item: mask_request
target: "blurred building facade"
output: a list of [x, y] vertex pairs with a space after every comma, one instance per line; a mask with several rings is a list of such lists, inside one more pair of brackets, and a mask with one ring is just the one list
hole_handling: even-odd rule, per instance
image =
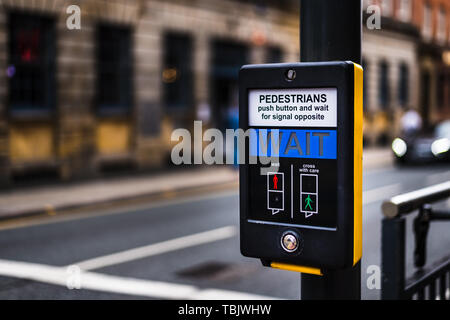
[[[0, 2], [0, 82], [0, 185], [7, 185], [23, 172], [52, 169], [63, 179], [95, 175], [116, 164], [127, 164], [144, 169], [157, 169], [166, 164], [173, 144], [170, 140], [172, 130], [180, 127], [192, 129], [194, 120], [202, 120], [205, 125], [221, 128], [232, 127], [230, 113], [237, 108], [237, 75], [241, 64], [299, 61], [299, 0], [293, 0], [77, 0], [16, 0]], [[407, 108], [417, 109], [426, 123], [432, 124], [450, 115], [449, 67], [450, 63], [450, 0], [364, 0], [364, 22], [372, 16], [367, 10], [372, 4], [381, 8], [381, 29], [370, 29], [363, 23], [363, 42], [365, 145], [387, 144], [399, 131], [399, 119]], [[65, 9], [74, 3], [81, 8], [81, 30], [69, 30], [66, 23], [69, 16]]]
[[[194, 119], [202, 119], [208, 126], [227, 127], [228, 110], [237, 105], [237, 75], [241, 64], [289, 61], [298, 60], [298, 1], [152, 0], [86, 0], [82, 1], [42, 0], [3, 1], [0, 7], [0, 108], [0, 185], [6, 185], [12, 181], [15, 175], [34, 170], [53, 169], [64, 179], [95, 175], [110, 164], [129, 163], [138, 168], [159, 168], [167, 162], [171, 147], [170, 137], [172, 130], [179, 127], [192, 128]], [[66, 10], [72, 3], [81, 7], [81, 30], [69, 30], [66, 24], [69, 15]]]
[[[386, 144], [401, 132], [399, 117], [409, 108], [416, 109], [421, 116], [425, 126], [429, 126], [443, 119], [450, 118], [450, 0], [364, 0], [365, 11], [364, 16], [365, 23], [369, 18], [369, 24], [365, 24], [363, 31], [363, 44], [364, 90], [364, 106], [365, 110], [364, 135], [366, 145]], [[370, 17], [376, 12], [370, 7], [375, 4], [381, 11], [381, 29], [374, 29], [368, 28], [373, 21]]]

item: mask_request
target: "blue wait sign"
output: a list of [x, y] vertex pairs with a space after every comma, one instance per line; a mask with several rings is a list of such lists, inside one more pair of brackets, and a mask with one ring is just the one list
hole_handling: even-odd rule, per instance
[[336, 159], [337, 151], [337, 143], [336, 130], [301, 130], [279, 129], [255, 129], [250, 136], [250, 146], [249, 150], [250, 156], [274, 156], [292, 158]]

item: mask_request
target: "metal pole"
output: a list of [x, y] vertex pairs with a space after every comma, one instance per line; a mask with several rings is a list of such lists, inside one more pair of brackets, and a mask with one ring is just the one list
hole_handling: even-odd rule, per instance
[[[348, 60], [361, 64], [362, 18], [361, 0], [300, 0], [300, 60], [304, 62]], [[301, 279], [301, 298], [305, 300], [328, 299], [361, 299], [361, 265], [359, 261], [354, 267], [341, 270], [325, 270], [323, 276], [318, 276], [302, 274]]]
[[403, 298], [403, 294], [405, 283], [405, 219], [401, 218], [396, 218], [390, 219], [384, 218], [382, 222], [382, 283], [381, 300], [398, 300]]
[[324, 61], [349, 60], [361, 64], [362, 19], [361, 0], [301, 0], [300, 5], [300, 61], [305, 62]]
[[354, 267], [345, 269], [335, 270], [325, 270], [323, 276], [318, 276], [307, 274], [301, 274], [301, 300], [361, 300], [361, 267], [359, 261]]

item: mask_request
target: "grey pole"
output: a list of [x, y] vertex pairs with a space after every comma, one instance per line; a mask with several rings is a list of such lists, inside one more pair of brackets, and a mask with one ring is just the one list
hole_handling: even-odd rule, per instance
[[[300, 0], [300, 60], [304, 62], [348, 60], [361, 64], [362, 20], [362, 13], [361, 0]], [[361, 299], [361, 262], [358, 262], [354, 267], [341, 270], [324, 270], [324, 276], [301, 274], [301, 299], [306, 300], [329, 299], [352, 299], [357, 300]]]
[[361, 0], [300, 0], [300, 60], [303, 62], [349, 60], [361, 64], [362, 21], [362, 15]]

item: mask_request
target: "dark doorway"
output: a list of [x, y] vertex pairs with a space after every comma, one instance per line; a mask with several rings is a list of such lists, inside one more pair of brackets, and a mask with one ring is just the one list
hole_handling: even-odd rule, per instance
[[212, 43], [212, 48], [211, 83], [211, 105], [214, 125], [218, 128], [222, 130], [230, 127], [230, 114], [233, 110], [238, 108], [238, 75], [240, 67], [247, 63], [248, 48], [244, 45], [235, 41], [225, 40], [214, 40]]
[[429, 114], [430, 92], [430, 73], [427, 71], [422, 71], [421, 76], [421, 99], [420, 97], [421, 106], [420, 110], [424, 129], [425, 128], [427, 128], [429, 124]]
[[193, 46], [191, 36], [181, 33], [170, 32], [164, 35], [164, 46], [163, 69], [162, 73], [164, 106], [166, 107], [166, 112], [171, 113], [176, 112], [180, 112], [184, 113], [193, 107], [193, 85], [192, 62], [192, 54]]
[[133, 103], [132, 70], [132, 31], [129, 27], [125, 27], [107, 24], [100, 24], [97, 29], [97, 102], [97, 109], [98, 113], [104, 116], [119, 115], [129, 114]]
[[381, 61], [379, 67], [379, 73], [380, 71], [379, 80], [379, 103], [382, 109], [386, 111], [388, 110], [390, 103], [390, 92], [389, 75], [388, 77], [389, 71], [389, 66], [387, 62], [385, 61]]
[[164, 35], [163, 45], [164, 49], [163, 54], [163, 68], [162, 72], [163, 92], [162, 96], [165, 114], [170, 116], [176, 127], [187, 127], [191, 125], [191, 121], [194, 110], [194, 79], [192, 66], [193, 48], [193, 41], [191, 35], [183, 33], [173, 32], [169, 32]]

